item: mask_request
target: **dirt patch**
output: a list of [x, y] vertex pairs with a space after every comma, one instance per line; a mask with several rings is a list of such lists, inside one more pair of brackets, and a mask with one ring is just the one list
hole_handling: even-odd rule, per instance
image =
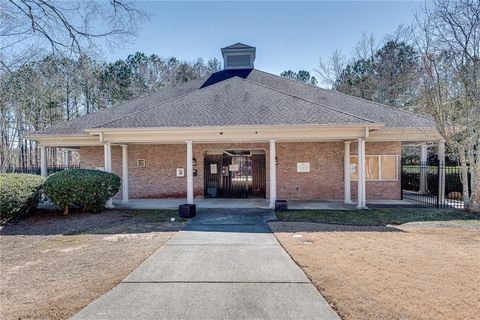
[[55, 216], [34, 216], [18, 223], [5, 226], [1, 231], [0, 242], [0, 277], [1, 319], [66, 319], [115, 286], [129, 273], [162, 245], [182, 227], [184, 223], [156, 222], [120, 211], [109, 211], [101, 214], [91, 215], [79, 215], [67, 217]]
[[358, 227], [299, 222], [273, 222], [268, 224], [282, 245], [307, 274], [329, 302], [333, 304], [343, 319], [478, 319], [478, 307], [480, 303], [480, 279], [478, 271], [480, 267], [480, 232], [476, 224], [454, 223], [409, 224], [396, 227]]

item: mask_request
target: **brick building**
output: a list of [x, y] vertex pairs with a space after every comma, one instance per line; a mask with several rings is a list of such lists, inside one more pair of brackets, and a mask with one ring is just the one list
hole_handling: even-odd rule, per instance
[[[363, 208], [367, 199], [399, 199], [401, 195], [400, 168], [402, 143], [437, 142], [443, 154], [444, 144], [431, 119], [411, 112], [294, 81], [254, 69], [256, 48], [238, 43], [222, 49], [224, 69], [208, 77], [195, 80], [128, 101], [114, 108], [90, 114], [32, 134], [29, 138], [39, 141], [41, 146], [42, 164], [46, 164], [46, 147], [75, 148], [79, 150], [81, 167], [114, 172], [122, 178], [122, 189], [116, 197], [125, 201], [136, 199], [186, 198], [187, 203], [194, 203], [197, 197], [220, 198], [266, 198], [272, 206], [276, 199], [317, 200], [343, 200], [347, 203], [356, 202], [359, 208]], [[46, 176], [46, 165], [42, 173]]]

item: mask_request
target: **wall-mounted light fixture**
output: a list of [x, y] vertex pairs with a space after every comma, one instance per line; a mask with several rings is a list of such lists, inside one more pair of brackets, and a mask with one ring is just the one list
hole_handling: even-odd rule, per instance
[[145, 159], [137, 159], [137, 167], [142, 168], [144, 168], [146, 166]]
[[185, 175], [185, 173], [184, 168], [176, 168], [176, 177], [184, 177]]

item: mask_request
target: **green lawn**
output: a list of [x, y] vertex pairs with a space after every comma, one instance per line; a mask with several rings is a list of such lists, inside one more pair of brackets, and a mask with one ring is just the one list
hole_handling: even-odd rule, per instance
[[405, 208], [384, 208], [380, 209], [358, 210], [291, 210], [284, 212], [277, 212], [276, 214], [279, 220], [284, 221], [299, 221], [337, 224], [356, 225], [371, 225], [375, 226], [391, 224], [400, 224], [409, 222], [428, 221], [470, 220], [480, 220], [480, 216], [460, 211], [416, 208], [409, 209]]

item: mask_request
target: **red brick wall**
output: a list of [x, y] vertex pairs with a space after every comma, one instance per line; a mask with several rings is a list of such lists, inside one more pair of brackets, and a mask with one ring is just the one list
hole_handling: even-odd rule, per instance
[[[282, 199], [314, 200], [319, 199], [343, 199], [343, 142], [316, 142], [294, 143], [279, 142], [277, 146], [277, 198]], [[186, 144], [167, 144], [163, 145], [128, 145], [129, 179], [129, 192], [130, 198], [167, 198], [186, 197], [186, 178], [176, 177], [176, 168], [186, 168]], [[239, 144], [193, 144], [193, 154], [197, 162], [196, 168], [198, 174], [193, 178], [194, 184], [194, 193], [196, 197], [203, 196], [204, 192], [203, 157], [206, 149], [258, 149], [265, 150], [266, 155], [267, 181], [266, 185], [267, 199], [269, 195], [269, 160], [268, 143], [241, 143]], [[367, 182], [367, 199], [400, 199], [400, 180], [392, 182]], [[80, 153], [81, 167], [86, 168], [103, 167], [103, 147], [81, 147]], [[366, 143], [366, 154], [400, 154], [400, 142], [385, 142], [383, 143]], [[121, 146], [112, 146], [112, 171], [121, 177]], [[310, 173], [296, 173], [297, 162], [310, 162]], [[137, 159], [146, 159], [146, 168], [136, 168]], [[356, 198], [356, 182], [352, 182], [352, 200]], [[356, 144], [352, 143], [352, 154], [356, 154]], [[116, 198], [122, 197], [120, 191]]]
[[[173, 198], [186, 197], [186, 177], [176, 177], [176, 168], [184, 168], [186, 171], [186, 144], [164, 144], [162, 145], [128, 145], [128, 152], [129, 180], [129, 197], [133, 199], [138, 198]], [[193, 144], [193, 156], [197, 161], [197, 165], [193, 168], [197, 169], [197, 176], [193, 177], [194, 187], [194, 195], [197, 197], [204, 195], [204, 169], [203, 156], [206, 149], [260, 149], [264, 150], [268, 149], [268, 144], [264, 144], [242, 143], [243, 144]], [[80, 147], [80, 159], [81, 167], [91, 169], [104, 166], [104, 160], [103, 147]], [[121, 146], [112, 146], [112, 171], [122, 177], [122, 171]], [[145, 168], [137, 168], [137, 159], [145, 159]], [[120, 192], [114, 197], [118, 199], [121, 198], [121, 188]], [[268, 169], [267, 171], [267, 197], [268, 195]], [[267, 168], [269, 163], [267, 158]]]
[[[319, 199], [343, 199], [343, 142], [311, 142], [301, 143], [277, 143], [277, 159], [278, 163], [277, 172], [277, 198], [282, 199], [296, 199], [300, 200]], [[297, 172], [297, 162], [310, 162], [310, 172], [306, 173], [301, 173]]]

